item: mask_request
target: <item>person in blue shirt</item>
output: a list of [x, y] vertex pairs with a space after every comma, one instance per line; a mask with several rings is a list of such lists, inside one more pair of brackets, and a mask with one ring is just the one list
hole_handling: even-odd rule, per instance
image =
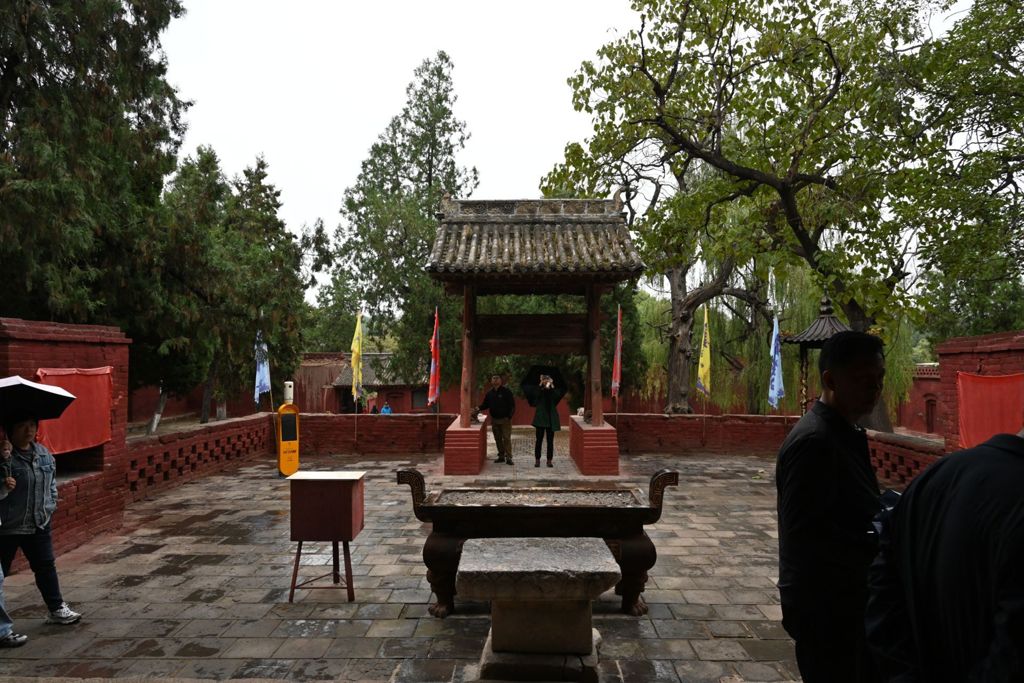
[[389, 403], [386, 400], [383, 406], [380, 411], [380, 414], [385, 415], [391, 415], [393, 411]]

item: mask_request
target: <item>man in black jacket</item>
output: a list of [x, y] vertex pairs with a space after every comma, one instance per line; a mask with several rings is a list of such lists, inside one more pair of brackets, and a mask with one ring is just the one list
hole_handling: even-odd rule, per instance
[[511, 439], [511, 419], [515, 411], [515, 398], [511, 391], [504, 385], [502, 376], [495, 372], [491, 377], [491, 388], [485, 396], [481, 405], [477, 408], [477, 412], [489, 411], [491, 419], [492, 429], [498, 452], [497, 463], [505, 462], [512, 465]]
[[880, 554], [870, 571], [871, 596], [868, 607], [867, 634], [885, 681], [903, 683], [1024, 682], [1024, 429], [1017, 434], [999, 434], [978, 446], [942, 458], [917, 477], [884, 522]]
[[779, 534], [779, 586], [784, 628], [795, 639], [798, 667], [805, 683], [840, 683], [878, 680], [864, 637], [864, 613], [867, 596], [867, 570], [878, 548], [871, 521], [880, 509], [877, 479], [870, 461], [866, 433], [855, 422], [872, 411], [881, 394], [885, 369], [881, 339], [862, 332], [842, 332], [832, 337], [822, 349], [819, 360], [822, 393], [819, 401], [794, 427], [779, 450], [776, 472]]

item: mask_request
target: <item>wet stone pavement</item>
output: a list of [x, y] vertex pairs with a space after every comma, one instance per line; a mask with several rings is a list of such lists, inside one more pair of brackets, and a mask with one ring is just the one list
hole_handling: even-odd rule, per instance
[[[8, 577], [3, 587], [17, 630], [31, 637], [26, 647], [0, 651], [0, 680], [16, 677], [341, 680], [394, 682], [473, 681], [489, 626], [488, 605], [456, 601], [458, 613], [440, 621], [425, 612], [432, 598], [420, 551], [430, 527], [413, 518], [409, 488], [395, 484], [394, 469], [415, 465], [426, 475], [430, 489], [443, 485], [565, 483], [582, 479], [568, 458], [564, 433], [557, 442], [556, 468], [533, 468], [533, 431], [514, 432], [514, 466], [489, 462], [478, 478], [443, 477], [440, 456], [368, 460], [357, 456], [319, 458], [302, 462], [305, 469], [367, 469], [365, 529], [351, 545], [356, 601], [348, 604], [344, 590], [297, 590], [294, 604], [286, 602], [295, 546], [289, 539], [288, 486], [269, 460], [194, 481], [129, 507], [124, 527], [57, 558], [65, 598], [85, 616], [80, 624], [63, 627], [43, 624], [45, 610], [28, 571]], [[797, 681], [792, 643], [782, 630], [776, 589], [776, 535], [772, 462], [758, 457], [624, 456], [622, 481], [645, 487], [651, 473], [666, 465], [680, 470], [680, 486], [667, 489], [662, 520], [648, 530], [659, 553], [644, 595], [651, 612], [641, 619], [617, 614], [617, 598], [609, 592], [594, 604], [595, 624], [602, 634], [600, 680], [623, 683], [694, 681]], [[305, 544], [300, 579], [328, 572], [330, 544]]]

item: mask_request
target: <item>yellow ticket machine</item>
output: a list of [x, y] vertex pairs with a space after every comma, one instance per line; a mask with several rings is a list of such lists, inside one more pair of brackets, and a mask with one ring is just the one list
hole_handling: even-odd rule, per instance
[[299, 408], [292, 402], [293, 396], [293, 382], [285, 382], [284, 395], [284, 401], [277, 410], [277, 448], [279, 473], [283, 476], [290, 476], [299, 470]]

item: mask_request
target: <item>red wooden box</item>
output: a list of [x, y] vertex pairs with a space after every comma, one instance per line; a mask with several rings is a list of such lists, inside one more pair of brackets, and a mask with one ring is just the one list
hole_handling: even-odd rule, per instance
[[288, 477], [291, 487], [291, 541], [353, 541], [364, 526], [364, 472], [320, 471], [300, 471]]

